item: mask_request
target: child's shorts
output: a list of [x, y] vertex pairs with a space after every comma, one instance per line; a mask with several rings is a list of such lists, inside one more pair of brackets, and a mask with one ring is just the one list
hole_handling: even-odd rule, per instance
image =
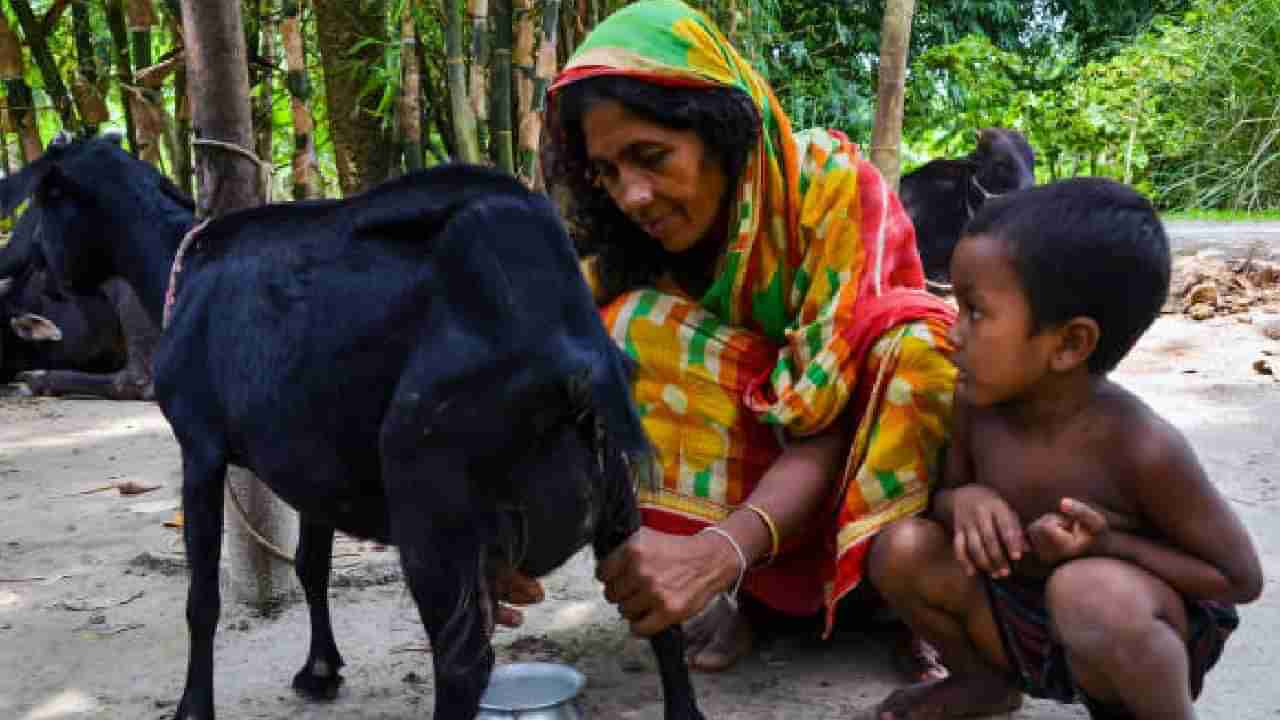
[[[998, 580], [987, 577], [985, 583], [993, 615], [1000, 630], [1004, 648], [1017, 682], [1025, 694], [1066, 703], [1083, 702], [1094, 719], [1119, 720], [1132, 717], [1125, 709], [1100, 703], [1080, 690], [1072, 677], [1067, 663], [1065, 649], [1053, 634], [1045, 598], [1046, 580], [1012, 577]], [[1203, 686], [1204, 677], [1219, 659], [1227, 639], [1240, 623], [1234, 605], [1207, 601], [1184, 599], [1189, 623], [1188, 651], [1191, 697], [1198, 697]]]

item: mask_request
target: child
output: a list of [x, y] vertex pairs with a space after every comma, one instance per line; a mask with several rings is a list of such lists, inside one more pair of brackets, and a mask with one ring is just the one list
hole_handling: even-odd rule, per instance
[[940, 650], [951, 676], [894, 692], [877, 709], [877, 719], [965, 717], [1011, 711], [1021, 705], [1023, 692], [1064, 702], [1083, 701], [1094, 718], [1194, 718], [1193, 701], [1238, 619], [1232, 604], [1257, 599], [1263, 584], [1259, 560], [1246, 530], [1207, 478], [1183, 436], [1133, 395], [1106, 378], [1154, 320], [1167, 295], [1170, 273], [1169, 244], [1154, 209], [1143, 197], [1120, 183], [1099, 179], [1077, 179], [1032, 189], [988, 202], [968, 225], [950, 266], [961, 316], [952, 332], [959, 372], [953, 433], [943, 480], [928, 517], [899, 522], [879, 535], [869, 558], [872, 582], [910, 626]]

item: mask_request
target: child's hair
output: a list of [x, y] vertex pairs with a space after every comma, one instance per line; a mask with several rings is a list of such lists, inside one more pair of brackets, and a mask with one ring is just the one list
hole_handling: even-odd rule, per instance
[[1152, 204], [1143, 196], [1124, 184], [1101, 178], [1077, 178], [1012, 193], [985, 203], [965, 227], [965, 235], [989, 235], [1005, 242], [1030, 305], [1035, 333], [1082, 315], [1094, 319], [1101, 329], [1098, 345], [1087, 361], [1090, 373], [1104, 374], [1114, 368], [1152, 324], [1166, 300], [1170, 284], [1171, 262], [1168, 238]]

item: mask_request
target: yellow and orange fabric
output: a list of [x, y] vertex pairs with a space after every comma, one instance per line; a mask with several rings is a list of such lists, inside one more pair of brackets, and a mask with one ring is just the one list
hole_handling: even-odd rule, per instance
[[844, 473], [812, 531], [786, 542], [776, 563], [749, 572], [744, 588], [778, 610], [800, 615], [827, 609], [829, 625], [837, 600], [859, 583], [868, 542], [885, 523], [924, 510], [948, 432], [955, 371], [947, 358], [952, 308], [926, 293], [913, 228], [895, 194], [843, 133], [826, 130], [794, 131], [769, 87], [705, 16], [676, 0], [647, 0], [624, 7], [599, 25], [586, 39], [550, 90], [552, 140], [558, 141], [553, 104], [559, 88], [590, 76], [626, 75], [661, 84], [687, 86], [733, 86], [751, 95], [760, 111], [764, 128], [737, 185], [729, 239], [710, 288], [702, 297], [690, 298], [671, 286], [626, 292], [601, 310], [614, 339], [638, 362], [635, 400], [659, 456], [663, 487], [640, 497], [646, 525], [669, 532], [690, 533], [725, 517], [746, 499], [790, 436], [810, 436], [829, 427], [852, 402], [860, 418]]

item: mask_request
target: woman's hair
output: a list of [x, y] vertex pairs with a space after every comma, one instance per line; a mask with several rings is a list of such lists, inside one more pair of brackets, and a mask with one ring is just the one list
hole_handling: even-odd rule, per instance
[[739, 178], [761, 131], [761, 118], [753, 100], [747, 93], [732, 87], [671, 87], [621, 75], [606, 75], [583, 79], [563, 87], [556, 94], [553, 137], [543, 162], [546, 185], [563, 210], [580, 257], [597, 256], [596, 265], [601, 293], [607, 300], [636, 287], [652, 284], [663, 272], [694, 260], [667, 252], [622, 213], [603, 188], [594, 183], [591, 163], [587, 157], [583, 121], [586, 112], [601, 101], [614, 100], [638, 117], [670, 129], [693, 131], [705, 144], [713, 160], [720, 162], [727, 181], [726, 203], [732, 201]]

